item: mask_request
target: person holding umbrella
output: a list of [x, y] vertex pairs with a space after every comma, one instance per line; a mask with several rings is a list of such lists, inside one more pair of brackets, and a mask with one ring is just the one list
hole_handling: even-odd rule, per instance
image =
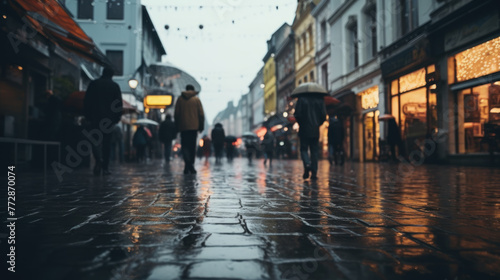
[[319, 128], [326, 119], [326, 109], [324, 99], [328, 92], [323, 87], [316, 83], [303, 83], [296, 88], [292, 93], [291, 97], [297, 97], [298, 99], [296, 103], [294, 116], [299, 126], [299, 130], [298, 134], [300, 141], [300, 152], [304, 168], [303, 178], [306, 179], [310, 176], [313, 181], [317, 179], [319, 144]]

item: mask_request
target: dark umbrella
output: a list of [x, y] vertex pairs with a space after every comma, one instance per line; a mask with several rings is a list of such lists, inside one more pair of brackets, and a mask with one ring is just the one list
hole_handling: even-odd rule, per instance
[[392, 115], [388, 114], [384, 114], [380, 116], [379, 115], [378, 120], [381, 121], [387, 120], [391, 119], [393, 119], [396, 118]]

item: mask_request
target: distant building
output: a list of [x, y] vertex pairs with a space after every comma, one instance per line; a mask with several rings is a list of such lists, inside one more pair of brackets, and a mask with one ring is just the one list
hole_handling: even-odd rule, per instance
[[[166, 53], [145, 6], [141, 5], [141, 0], [114, 0], [112, 1], [66, 1], [66, 6], [73, 14], [80, 25], [94, 40], [98, 46], [106, 55], [112, 63], [116, 73], [113, 80], [119, 84], [125, 99], [142, 111], [143, 107], [142, 99], [147, 93], [147, 86], [159, 86], [149, 68], [151, 64], [161, 61], [161, 57]], [[130, 88], [128, 81], [133, 78], [139, 81], [138, 87], [134, 90]]]

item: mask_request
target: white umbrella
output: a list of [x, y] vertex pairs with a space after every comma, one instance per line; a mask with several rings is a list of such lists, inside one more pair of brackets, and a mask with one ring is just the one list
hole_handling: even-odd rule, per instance
[[297, 97], [304, 94], [315, 94], [324, 96], [329, 94], [328, 93], [320, 84], [311, 82], [307, 82], [309, 83], [303, 83], [294, 89], [291, 95], [291, 97]]
[[155, 126], [159, 125], [159, 123], [155, 121], [149, 119], [143, 118], [144, 119], [139, 119], [135, 122], [132, 124], [137, 125], [155, 125]]
[[249, 138], [253, 137], [257, 138], [258, 137], [255, 133], [251, 132], [250, 133], [249, 131], [244, 133], [243, 132], [242, 137], [251, 137]]

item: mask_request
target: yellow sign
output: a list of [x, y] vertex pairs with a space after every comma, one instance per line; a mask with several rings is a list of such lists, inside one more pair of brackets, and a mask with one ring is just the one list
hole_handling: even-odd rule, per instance
[[173, 96], [171, 95], [147, 95], [144, 99], [144, 106], [150, 108], [164, 108], [169, 106], [172, 105]]

